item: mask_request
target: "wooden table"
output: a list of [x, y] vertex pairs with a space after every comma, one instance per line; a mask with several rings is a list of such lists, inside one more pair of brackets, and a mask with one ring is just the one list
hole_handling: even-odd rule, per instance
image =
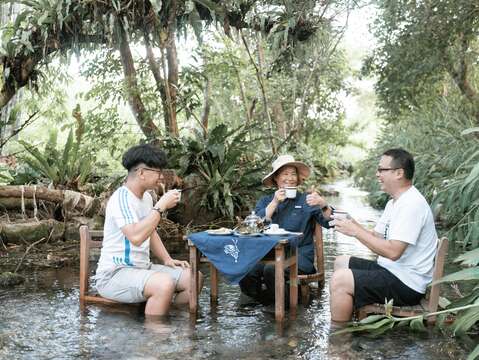
[[[290, 315], [294, 317], [296, 312], [298, 297], [298, 277], [297, 254], [297, 247], [286, 246], [290, 243], [287, 239], [282, 239], [278, 243], [261, 261], [267, 263], [274, 263], [275, 267], [275, 317], [276, 321], [284, 321], [285, 317], [285, 287], [284, 270], [290, 267], [289, 285], [290, 283]], [[198, 275], [198, 269], [200, 258], [198, 250], [191, 240], [188, 239], [189, 254], [191, 277], [191, 288], [189, 303], [190, 313], [196, 314], [198, 309], [199, 282]], [[218, 293], [218, 272], [214, 265], [205, 258], [200, 259], [210, 264], [211, 279], [211, 303], [217, 303]]]

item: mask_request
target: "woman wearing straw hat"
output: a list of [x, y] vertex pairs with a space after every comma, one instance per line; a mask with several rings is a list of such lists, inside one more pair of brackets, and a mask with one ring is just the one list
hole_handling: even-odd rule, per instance
[[[315, 272], [314, 263], [314, 250], [313, 239], [314, 227], [316, 222], [329, 229], [331, 210], [325, 199], [316, 192], [309, 194], [297, 192], [294, 197], [295, 189], [311, 174], [308, 166], [302, 162], [296, 160], [290, 155], [281, 155], [272, 163], [272, 171], [263, 178], [263, 185], [278, 188], [274, 193], [263, 197], [258, 201], [255, 210], [258, 215], [288, 231], [303, 233], [303, 237], [298, 246], [298, 270], [300, 274], [310, 274]], [[258, 263], [240, 282], [241, 292], [264, 304], [269, 304], [274, 301], [275, 287], [275, 274], [274, 265]], [[294, 188], [293, 193], [287, 192], [285, 188]]]

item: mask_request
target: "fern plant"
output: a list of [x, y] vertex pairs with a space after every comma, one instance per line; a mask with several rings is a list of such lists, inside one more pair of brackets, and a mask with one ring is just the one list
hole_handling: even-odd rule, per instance
[[90, 159], [80, 148], [80, 141], [81, 137], [77, 135], [77, 139], [74, 138], [73, 131], [70, 129], [65, 146], [61, 149], [58, 148], [56, 131], [52, 131], [48, 141], [42, 150], [31, 144], [25, 141], [20, 140], [19, 143], [24, 147], [29, 155], [21, 157], [29, 166], [47, 178], [54, 187], [63, 187], [78, 190], [79, 186], [85, 184], [92, 172], [93, 159]]
[[261, 185], [261, 176], [264, 171], [265, 165], [270, 162], [270, 157], [262, 154], [259, 145], [263, 138], [251, 135], [251, 129], [254, 125], [238, 127], [230, 130], [226, 125], [220, 124], [209, 131], [206, 137], [201, 131], [195, 132], [192, 138], [183, 139], [183, 144], [170, 142], [168, 146], [170, 150], [170, 158], [182, 168], [181, 175], [186, 176], [190, 174], [196, 174], [200, 180], [200, 184], [197, 189], [201, 194], [200, 206], [220, 216], [233, 218], [236, 211], [249, 207], [258, 196]]

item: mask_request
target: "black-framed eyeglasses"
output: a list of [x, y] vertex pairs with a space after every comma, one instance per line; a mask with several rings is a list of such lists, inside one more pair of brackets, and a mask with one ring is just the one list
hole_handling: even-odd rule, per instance
[[150, 168], [148, 167], [139, 167], [135, 169], [135, 171], [142, 170], [140, 169], [147, 170], [148, 170], [156, 172], [161, 175], [162, 174], [162, 170]]
[[385, 171], [388, 171], [402, 169], [400, 168], [384, 168], [378, 167], [377, 170], [377, 172], [381, 173]]

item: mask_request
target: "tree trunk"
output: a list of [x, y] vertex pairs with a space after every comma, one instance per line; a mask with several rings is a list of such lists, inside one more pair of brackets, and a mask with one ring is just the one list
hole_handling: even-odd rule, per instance
[[247, 125], [251, 123], [251, 114], [249, 110], [248, 111], [248, 106], [243, 83], [238, 69], [234, 63], [234, 62], [231, 56], [231, 66], [232, 66], [235, 72], [236, 77], [238, 82], [240, 93], [245, 113], [246, 121]]
[[274, 104], [272, 109], [279, 136], [283, 139], [286, 139], [287, 136], [286, 121], [282, 105], [280, 102], [278, 102]]
[[145, 43], [147, 58], [149, 63], [149, 67], [154, 77], [157, 89], [160, 95], [163, 112], [164, 121], [165, 127], [165, 131], [169, 133], [170, 113], [170, 108], [165, 86], [167, 84], [161, 74], [161, 64], [159, 64], [155, 58], [149, 37], [148, 33], [145, 29], [144, 35]]
[[204, 91], [204, 104], [203, 111], [201, 119], [201, 123], [203, 130], [204, 134], [204, 138], [207, 138], [210, 107], [210, 101], [209, 96], [210, 98], [211, 84], [209, 78], [207, 78], [206, 81]]
[[176, 137], [179, 135], [176, 113], [178, 80], [178, 63], [175, 39], [176, 25], [177, 0], [173, 0], [169, 2], [167, 10], [168, 11], [168, 15], [166, 27], [166, 42], [162, 38], [164, 33], [160, 33], [161, 65], [162, 63], [163, 72], [164, 92], [161, 93], [162, 95], [163, 106], [165, 111], [164, 116], [165, 127], [167, 131], [171, 136]]
[[[271, 148], [272, 154], [277, 154], [276, 144], [275, 144], [273, 135], [272, 122], [269, 112], [269, 106], [264, 82], [262, 74], [261, 69], [262, 64], [257, 65], [252, 56], [247, 42], [242, 32], [241, 33], [241, 38], [245, 47], [251, 63], [254, 66], [256, 75], [259, 85], [263, 102], [264, 112], [267, 122]], [[258, 39], [258, 50], [260, 50], [261, 45]], [[261, 59], [259, 54], [259, 62]]]
[[140, 96], [140, 90], [138, 84], [136, 71], [134, 66], [134, 62], [130, 47], [128, 42], [127, 35], [121, 23], [119, 26], [120, 40], [119, 47], [124, 75], [125, 76], [128, 100], [135, 118], [143, 133], [149, 141], [150, 140], [156, 139], [161, 133], [148, 114]]
[[171, 38], [167, 47], [168, 75], [168, 82], [170, 98], [171, 105], [170, 124], [170, 131], [171, 135], [177, 137], [179, 134], [177, 122], [177, 115], [176, 111], [177, 105], [177, 99], [178, 77], [178, 66], [177, 53], [175, 39], [175, 35], [172, 30]]

